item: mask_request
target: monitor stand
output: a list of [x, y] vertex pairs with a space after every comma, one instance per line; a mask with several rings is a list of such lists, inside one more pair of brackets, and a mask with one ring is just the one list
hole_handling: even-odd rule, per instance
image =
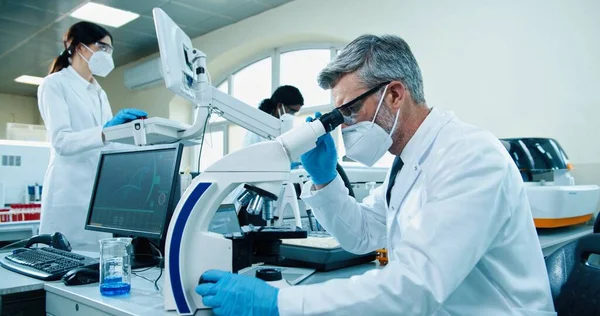
[[[131, 262], [132, 269], [137, 269], [154, 267], [158, 267], [160, 263], [161, 259], [160, 260], [159, 255], [155, 249], [151, 244], [152, 241], [147, 238], [141, 237], [123, 236], [119, 236], [115, 235], [115, 237], [128, 237], [132, 238], [132, 247], [133, 251], [132, 255]], [[159, 243], [154, 243], [155, 246]]]

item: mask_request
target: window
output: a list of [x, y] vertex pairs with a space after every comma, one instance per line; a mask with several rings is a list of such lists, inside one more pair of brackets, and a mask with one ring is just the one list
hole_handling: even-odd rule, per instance
[[207, 131], [204, 138], [204, 143], [202, 149], [200, 160], [200, 172], [202, 172], [208, 167], [217, 161], [222, 158], [225, 153], [224, 149], [225, 141], [224, 132], [221, 128], [220, 130]]
[[227, 80], [226, 79], [223, 83], [218, 86], [217, 85], [217, 90], [218, 89], [223, 92], [225, 93], [229, 93], [229, 84]]
[[281, 54], [279, 75], [280, 77], [280, 85], [292, 85], [298, 88], [301, 92], [304, 98], [305, 107], [331, 104], [331, 99], [330, 92], [319, 87], [317, 83], [317, 77], [320, 71], [327, 65], [331, 58], [331, 51], [328, 49], [314, 49], [310, 50], [299, 50]]
[[232, 76], [233, 83], [233, 88], [232, 95], [236, 98], [252, 106], [257, 107], [262, 100], [269, 97], [272, 91], [272, 63], [271, 58], [265, 58], [244, 68]]
[[[338, 52], [338, 48], [332, 47], [318, 48], [312, 47], [307, 49], [291, 50], [285, 50], [274, 49], [264, 54], [262, 59], [247, 64], [241, 68], [235, 69], [215, 84], [220, 91], [227, 93], [254, 107], [258, 106], [262, 100], [271, 96], [273, 91], [280, 85], [292, 85], [298, 87], [303, 95], [305, 105], [294, 121], [295, 126], [302, 124], [308, 116], [313, 116], [315, 111], [327, 112], [332, 108], [330, 91], [321, 89], [317, 83], [317, 75]], [[207, 140], [203, 149], [201, 161], [201, 170], [203, 170], [223, 155], [241, 149], [247, 132], [246, 130], [221, 118], [211, 119], [211, 125], [220, 124], [223, 128], [221, 132], [214, 130], [206, 135]], [[341, 146], [340, 135], [336, 134], [334, 138], [339, 147]], [[221, 141], [221, 147], [210, 144]]]

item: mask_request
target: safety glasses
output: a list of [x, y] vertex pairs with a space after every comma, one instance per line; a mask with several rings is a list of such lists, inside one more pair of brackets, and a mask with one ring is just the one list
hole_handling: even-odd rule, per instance
[[110, 44], [103, 42], [99, 41], [94, 44], [98, 47], [98, 49], [101, 51], [105, 52], [109, 54], [112, 54], [113, 52], [113, 48]]
[[284, 105], [286, 113], [293, 115], [296, 115], [298, 112], [298, 110], [296, 110], [290, 107]]
[[355, 123], [354, 117], [355, 117], [362, 107], [364, 103], [363, 101], [368, 97], [376, 92], [383, 87], [389, 84], [392, 81], [386, 81], [388, 82], [383, 82], [370, 89], [352, 100], [342, 105], [337, 108], [340, 112], [344, 118], [344, 124], [351, 125]]

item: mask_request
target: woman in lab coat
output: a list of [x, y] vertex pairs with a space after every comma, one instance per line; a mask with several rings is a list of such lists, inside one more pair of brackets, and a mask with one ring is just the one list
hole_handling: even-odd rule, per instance
[[49, 74], [43, 81], [38, 90], [38, 104], [41, 115], [44, 121], [51, 146], [50, 162], [45, 176], [42, 197], [42, 209], [40, 233], [62, 232], [74, 244], [97, 244], [98, 239], [107, 235], [84, 230], [85, 223], [100, 152], [108, 146], [102, 128], [124, 123], [147, 115], [144, 111], [133, 109], [123, 109], [113, 118], [106, 94], [95, 79], [94, 75], [104, 77], [115, 67], [112, 58], [112, 35], [105, 29], [98, 25], [88, 22], [80, 22], [71, 26], [63, 38], [64, 50], [52, 63]]
[[[286, 131], [294, 126], [293, 125], [294, 115], [300, 110], [304, 103], [303, 97], [298, 88], [290, 85], [284, 85], [277, 88], [270, 98], [263, 100], [258, 108], [266, 113], [278, 118], [282, 121], [282, 131]], [[248, 131], [243, 142], [244, 147], [266, 140], [266, 139], [252, 132]]]

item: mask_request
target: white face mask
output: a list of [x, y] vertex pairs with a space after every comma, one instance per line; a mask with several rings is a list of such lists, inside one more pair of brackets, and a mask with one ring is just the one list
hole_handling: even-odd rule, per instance
[[364, 121], [342, 129], [342, 135], [346, 152], [346, 156], [353, 160], [363, 164], [369, 167], [373, 166], [378, 160], [382, 158], [386, 151], [390, 148], [393, 143], [391, 136], [395, 129], [398, 121], [399, 113], [398, 110], [390, 135], [381, 127], [374, 122], [381, 107], [387, 90], [387, 85], [384, 90], [372, 121]]
[[92, 52], [92, 55], [88, 61], [83, 55], [79, 53], [79, 54], [88, 64], [88, 66], [92, 74], [103, 77], [107, 76], [114, 68], [114, 63], [112, 57], [112, 55], [106, 52], [102, 51], [97, 51], [95, 52], [87, 46], [83, 44], [88, 50]]
[[282, 109], [278, 109], [279, 116], [281, 124], [281, 134], [283, 134], [288, 131], [294, 128], [294, 120], [296, 118], [292, 115], [285, 112], [285, 107], [283, 106], [282, 105]]

